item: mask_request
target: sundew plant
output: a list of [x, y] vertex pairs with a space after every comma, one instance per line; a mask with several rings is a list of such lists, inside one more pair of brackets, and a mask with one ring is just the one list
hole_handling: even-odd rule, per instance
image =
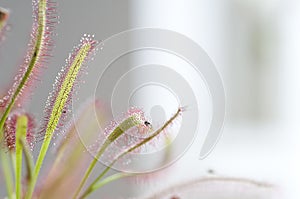
[[[11, 199], [47, 198], [47, 194], [53, 194], [50, 198], [65, 197], [61, 195], [55, 195], [52, 186], [60, 187], [70, 174], [69, 170], [63, 170], [60, 166], [61, 157], [65, 154], [70, 154], [64, 159], [69, 162], [71, 167], [82, 168], [82, 162], [87, 163], [83, 175], [79, 178], [78, 183], [69, 186], [68, 198], [85, 198], [104, 185], [110, 182], [133, 174], [120, 172], [110, 176], [106, 175], [113, 165], [122, 158], [132, 152], [138, 152], [139, 148], [151, 142], [161, 134], [166, 132], [168, 128], [183, 112], [183, 108], [178, 108], [174, 115], [154, 131], [141, 109], [131, 107], [121, 121], [114, 121], [109, 127], [104, 130], [104, 137], [98, 138], [102, 140], [94, 143], [96, 152], [92, 159], [87, 159], [81, 153], [84, 149], [80, 144], [74, 125], [80, 125], [84, 117], [92, 107], [101, 107], [101, 102], [96, 100], [83, 103], [82, 108], [79, 112], [76, 121], [71, 120], [69, 116], [71, 112], [70, 105], [74, 96], [82, 81], [80, 81], [87, 68], [88, 61], [97, 53], [98, 47], [102, 43], [97, 41], [93, 35], [85, 34], [67, 57], [66, 62], [54, 80], [53, 89], [50, 93], [43, 112], [44, 116], [42, 122], [38, 122], [34, 114], [28, 111], [24, 102], [29, 100], [28, 96], [33, 94], [35, 86], [39, 83], [36, 79], [41, 78], [49, 60], [56, 58], [51, 56], [54, 44], [53, 38], [58, 19], [56, 10], [57, 4], [49, 0], [33, 0], [33, 22], [31, 36], [23, 63], [19, 67], [18, 72], [13, 79], [14, 83], [6, 92], [1, 94], [0, 105], [1, 117], [0, 121], [1, 165], [5, 182], [7, 198]], [[135, 142], [123, 142], [122, 150], [114, 156], [110, 156], [110, 164], [88, 185], [88, 180], [96, 164], [110, 146], [124, 135], [126, 131], [133, 129], [149, 135]], [[55, 159], [49, 166], [48, 175], [42, 173], [40, 169], [44, 166], [45, 158], [49, 150], [51, 141], [55, 135], [63, 137], [57, 147]], [[6, 9], [0, 8], [0, 39], [4, 41], [4, 36], [7, 32], [7, 22], [9, 18], [9, 13]], [[84, 125], [87, 132], [94, 125], [90, 119], [90, 123]], [[33, 158], [33, 153], [38, 154], [37, 158]], [[67, 152], [72, 145], [72, 153]], [[97, 110], [101, 116], [100, 108]], [[39, 142], [41, 147], [35, 145]], [[39, 179], [41, 175], [45, 177]]]
[[[166, 147], [171, 144], [173, 135], [178, 129], [179, 124], [188, 113], [188, 109], [184, 107], [174, 107], [174, 112], [163, 122], [157, 125], [143, 111], [143, 107], [130, 107], [123, 113], [118, 113], [117, 119], [106, 119], [107, 108], [101, 100], [88, 97], [79, 101], [80, 107], [73, 112], [73, 102], [80, 87], [84, 82], [84, 78], [88, 78], [88, 66], [96, 54], [101, 52], [103, 45], [93, 34], [86, 33], [75, 42], [75, 46], [66, 57], [66, 61], [53, 81], [53, 87], [50, 91], [43, 110], [39, 113], [34, 113], [29, 110], [28, 104], [33, 103], [30, 96], [35, 94], [35, 89], [46, 72], [49, 62], [54, 59], [53, 53], [55, 31], [58, 24], [57, 4], [51, 0], [32, 0], [33, 21], [28, 48], [21, 64], [15, 68], [19, 71], [12, 78], [12, 84], [0, 96], [0, 163], [1, 169], [0, 176], [1, 182], [5, 182], [0, 188], [0, 197], [11, 199], [24, 199], [39, 198], [43, 199], [62, 198], [81, 199], [91, 197], [99, 198], [95, 191], [106, 191], [104, 186], [119, 179], [139, 176], [141, 180], [148, 179], [153, 180], [164, 172], [136, 172], [132, 169], [126, 169], [130, 162], [145, 165], [157, 163], [153, 158], [146, 162], [134, 159], [138, 155], [143, 156], [148, 149], [164, 147], [163, 157], [158, 157], [160, 166], [172, 158], [174, 148]], [[264, 199], [269, 198], [282, 198], [271, 184], [258, 182], [248, 179], [219, 176], [215, 176], [212, 169], [210, 175], [198, 178], [192, 166], [191, 172], [195, 178], [182, 180], [178, 183], [169, 186], [168, 178], [159, 179], [162, 190], [147, 188], [142, 199], [159, 199], [238, 198]], [[0, 46], [5, 40], [5, 36], [9, 34], [8, 27], [10, 16], [9, 8], [0, 8]], [[174, 177], [182, 177], [187, 173], [175, 171], [169, 176]], [[99, 162], [101, 162], [102, 167], [98, 168]], [[6, 69], [1, 66], [2, 72]], [[42, 114], [42, 118], [36, 116]], [[100, 128], [99, 123], [104, 124]], [[115, 171], [111, 172], [114, 167]]]

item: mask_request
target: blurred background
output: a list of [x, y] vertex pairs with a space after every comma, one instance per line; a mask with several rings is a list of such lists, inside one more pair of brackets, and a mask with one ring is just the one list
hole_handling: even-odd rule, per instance
[[[138, 27], [150, 27], [161, 28], [175, 31], [185, 35], [200, 45], [213, 60], [223, 79], [226, 95], [226, 120], [222, 137], [211, 154], [203, 160], [199, 160], [200, 146], [198, 137], [184, 156], [173, 165], [169, 175], [164, 176], [163, 180], [158, 177], [142, 183], [132, 183], [130, 188], [125, 180], [114, 183], [99, 191], [93, 197], [98, 198], [102, 193], [113, 198], [129, 198], [136, 197], [141, 194], [154, 192], [170, 185], [192, 178], [210, 175], [207, 170], [214, 170], [214, 175], [234, 177], [245, 177], [274, 184], [281, 188], [288, 199], [300, 198], [300, 170], [299, 151], [300, 129], [299, 125], [300, 113], [300, 55], [300, 2], [296, 0], [225, 0], [221, 1], [213, 0], [208, 1], [200, 0], [127, 0], [95, 1], [64, 0], [58, 2], [58, 10], [60, 18], [55, 41], [54, 57], [50, 62], [42, 81], [38, 86], [29, 108], [41, 117], [44, 104], [48, 94], [52, 87], [52, 83], [70, 50], [84, 33], [93, 33], [98, 40], [103, 40], [119, 32]], [[11, 82], [18, 65], [22, 62], [29, 39], [32, 21], [31, 4], [30, 0], [16, 1], [0, 0], [0, 6], [10, 10], [9, 29], [6, 34], [6, 40], [1, 44], [0, 53], [0, 82], [2, 90]], [[117, 186], [122, 194], [110, 191]]]

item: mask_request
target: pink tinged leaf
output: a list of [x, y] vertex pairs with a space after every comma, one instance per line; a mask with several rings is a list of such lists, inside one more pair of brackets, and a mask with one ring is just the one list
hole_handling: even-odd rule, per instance
[[[19, 92], [16, 98], [16, 102], [19, 106], [23, 105], [26, 100], [30, 95], [36, 84], [39, 80], [42, 70], [43, 69], [47, 68], [47, 64], [52, 52], [53, 46], [53, 39], [55, 27], [58, 22], [58, 18], [56, 10], [56, 3], [49, 0], [32, 0], [33, 14], [33, 23], [29, 41], [28, 46], [27, 52], [17, 74], [14, 78], [14, 83], [0, 102], [0, 107], [6, 107], [17, 91]], [[40, 4], [45, 3], [45, 10], [41, 10]], [[22, 98], [19, 96], [22, 95]], [[19, 86], [21, 83], [21, 87]]]
[[[109, 122], [106, 126], [103, 131], [99, 129], [99, 134], [97, 139], [95, 143], [91, 145], [89, 145], [88, 150], [94, 154], [98, 152], [100, 147], [102, 146], [104, 142], [119, 125], [127, 119], [133, 116], [137, 116], [136, 118], [141, 121], [141, 124], [133, 127], [124, 132], [124, 134], [120, 136], [122, 137], [126, 137], [137, 133], [137, 131], [142, 132], [146, 132], [150, 128], [143, 123], [146, 121], [145, 115], [142, 109], [135, 107], [130, 107], [127, 112], [124, 113], [119, 117], [114, 120]], [[128, 147], [129, 146], [129, 142], [124, 143], [124, 140], [119, 138], [119, 139], [114, 140], [114, 142], [110, 145], [116, 145], [123, 149]]]
[[[144, 123], [138, 127], [134, 127], [128, 130], [112, 143], [105, 152], [101, 158], [101, 162], [105, 163], [107, 165], [114, 165], [118, 168], [125, 169], [131, 164], [131, 161], [137, 154], [152, 153], [160, 150], [160, 145], [161, 140], [165, 141], [167, 136], [175, 130], [173, 125], [177, 123], [178, 120], [181, 120], [182, 112], [185, 111], [181, 108], [178, 108], [176, 114], [167, 121], [162, 125], [160, 125], [158, 129], [155, 130], [150, 126]], [[134, 112], [142, 113], [142, 121], [150, 121], [149, 119], [145, 120], [143, 113], [140, 109], [133, 108]], [[101, 145], [101, 141], [96, 144]], [[120, 123], [115, 122], [117, 126]], [[166, 146], [166, 142], [164, 142], [164, 146]], [[131, 111], [129, 109], [129, 114]]]
[[74, 47], [72, 52], [71, 52], [66, 60], [66, 64], [65, 65], [58, 74], [53, 85], [53, 89], [48, 98], [46, 102], [46, 106], [44, 112], [44, 120], [39, 132], [39, 136], [42, 140], [44, 138], [47, 128], [49, 128], [49, 124], [51, 119], [51, 115], [53, 115], [55, 106], [58, 102], [58, 96], [61, 90], [62, 90], [68, 74], [72, 68], [71, 68], [74, 64], [74, 60], [85, 46], [89, 45], [90, 47], [80, 67], [79, 71], [75, 77], [74, 82], [70, 82], [68, 86], [72, 87], [70, 92], [66, 94], [67, 101], [64, 105], [62, 112], [58, 114], [60, 118], [56, 118], [58, 121], [57, 125], [54, 124], [56, 132], [57, 131], [63, 130], [64, 126], [68, 120], [68, 116], [70, 115], [71, 109], [70, 107], [73, 95], [76, 91], [80, 85], [82, 76], [87, 69], [87, 63], [92, 57], [97, 49], [98, 41], [94, 40], [94, 35], [90, 36], [85, 34], [80, 40], [80, 44]]
[[182, 182], [176, 185], [170, 187], [161, 191], [155, 191], [155, 193], [147, 197], [142, 197], [145, 199], [153, 199], [157, 198], [164, 199], [176, 198], [183, 199], [214, 198], [223, 199], [241, 199], [239, 198], [248, 199], [266, 199], [264, 198], [273, 199], [279, 199], [283, 198], [280, 190], [276, 187], [272, 185], [265, 183], [254, 181], [249, 179], [235, 178], [230, 178], [215, 177], [211, 178], [202, 178], [196, 179], [186, 182]]
[[[178, 128], [177, 122], [181, 120], [182, 113], [184, 110], [179, 107], [175, 115], [163, 125], [159, 125], [157, 130], [152, 129], [152, 124], [150, 125], [145, 124], [138, 128], [134, 128], [130, 129], [125, 133], [117, 140], [114, 142], [103, 157], [103, 161], [108, 163], [113, 161], [119, 159], [116, 164], [119, 166], [125, 166], [130, 163], [131, 159], [137, 154], [150, 153], [161, 150], [161, 148], [166, 146], [166, 140], [170, 134]], [[146, 122], [151, 120], [147, 119]]]
[[4, 142], [6, 147], [10, 150], [15, 150], [16, 140], [16, 130], [17, 120], [20, 116], [24, 115], [26, 116], [28, 120], [26, 136], [27, 143], [32, 151], [35, 142], [36, 128], [36, 123], [34, 119], [31, 115], [20, 110], [16, 110], [12, 112], [11, 112], [6, 121], [4, 125]]

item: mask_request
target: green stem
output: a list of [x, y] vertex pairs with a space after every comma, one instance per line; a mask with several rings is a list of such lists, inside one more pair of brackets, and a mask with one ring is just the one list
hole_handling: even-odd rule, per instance
[[36, 41], [32, 55], [32, 56], [27, 69], [20, 83], [13, 94], [11, 99], [4, 113], [1, 118], [0, 123], [0, 130], [3, 129], [4, 124], [17, 98], [28, 80], [32, 72], [32, 71], [37, 63], [40, 55], [43, 44], [43, 38], [45, 33], [46, 19], [46, 0], [41, 0], [39, 1], [38, 20], [38, 32], [37, 36]]
[[44, 159], [50, 144], [51, 140], [53, 136], [53, 133], [56, 129], [61, 117], [63, 113], [64, 108], [68, 102], [69, 96], [71, 92], [79, 72], [80, 72], [81, 67], [85, 60], [88, 56], [89, 52], [92, 48], [92, 43], [84, 43], [80, 49], [77, 53], [66, 74], [61, 85], [60, 86], [59, 91], [55, 99], [55, 101], [52, 107], [52, 110], [48, 120], [45, 134], [43, 143], [34, 169], [33, 177], [29, 184], [26, 196], [26, 199], [30, 199], [32, 196], [37, 179]]
[[107, 177], [104, 179], [95, 183], [91, 188], [86, 190], [82, 195], [80, 198], [80, 199], [84, 199], [85, 198], [89, 195], [94, 191], [109, 183], [110, 183], [119, 179], [131, 176], [137, 175], [138, 174], [128, 173], [124, 173], [120, 172], [122, 173], [117, 173]]
[[83, 196], [88, 193], [89, 194], [90, 194], [97, 189], [93, 188], [98, 184], [101, 179], [110, 169], [118, 160], [127, 154], [131, 152], [145, 144], [149, 142], [154, 138], [160, 134], [162, 132], [178, 117], [182, 111], [182, 110], [180, 107], [175, 114], [160, 128], [151, 135], [132, 147], [128, 149], [124, 152], [117, 156], [107, 168], [97, 177], [87, 189], [82, 196]]
[[34, 189], [39, 173], [40, 170], [45, 156], [47, 152], [49, 145], [51, 141], [52, 136], [46, 136], [44, 140], [41, 148], [40, 151], [38, 158], [36, 162], [31, 180], [29, 181], [29, 185], [27, 191], [25, 199], [31, 199]]
[[86, 182], [93, 169], [98, 161], [98, 160], [102, 154], [103, 154], [107, 147], [119, 137], [126, 131], [131, 128], [138, 125], [142, 124], [142, 122], [137, 115], [133, 115], [125, 120], [118, 126], [114, 129], [114, 130], [108, 137], [105, 141], [96, 155], [93, 159], [91, 163], [85, 173], [83, 179], [82, 179], [78, 188], [73, 197], [74, 199], [77, 198], [82, 188]]
[[34, 164], [30, 149], [29, 148], [25, 139], [23, 137], [20, 141], [21, 144], [23, 149], [25, 159], [25, 163], [27, 170], [27, 178], [29, 182], [32, 180], [33, 176]]
[[17, 118], [16, 131], [16, 137], [15, 160], [15, 167], [14, 165], [15, 173], [16, 192], [16, 199], [21, 199], [21, 194], [22, 186], [21, 182], [22, 170], [22, 153], [23, 149], [21, 141], [22, 138], [26, 138], [26, 134], [27, 130], [28, 119], [25, 114]]
[[8, 197], [9, 199], [13, 199], [13, 186], [14, 188], [13, 182], [13, 178], [11, 169], [10, 160], [8, 154], [3, 151], [3, 149], [0, 149], [1, 158], [2, 168], [5, 180], [6, 186]]
[[10, 157], [10, 158], [12, 165], [14, 177], [16, 177], [16, 156], [15, 151], [11, 150], [13, 151], [9, 151]]

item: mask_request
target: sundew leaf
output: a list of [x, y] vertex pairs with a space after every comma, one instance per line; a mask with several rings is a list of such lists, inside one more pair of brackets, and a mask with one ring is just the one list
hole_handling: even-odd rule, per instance
[[18, 119], [22, 116], [26, 117], [28, 121], [26, 125], [27, 125], [27, 129], [26, 134], [24, 138], [26, 142], [30, 148], [32, 150], [34, 146], [36, 133], [36, 122], [33, 116], [28, 113], [27, 113], [22, 110], [17, 109], [17, 110], [12, 111], [8, 116], [7, 120], [5, 121], [4, 128], [4, 144], [7, 149], [12, 152], [16, 150], [17, 136], [17, 123]]
[[[98, 100], [90, 99], [81, 105], [74, 117], [63, 131], [65, 131], [65, 135], [58, 137], [62, 140], [55, 141], [54, 153], [55, 157], [54, 161], [50, 169], [45, 172], [44, 181], [39, 193], [39, 197], [44, 199], [53, 198], [69, 197], [72, 192], [78, 187], [84, 173], [92, 159], [92, 158], [86, 147], [91, 144], [97, 139], [99, 132], [99, 123], [103, 122], [106, 118], [103, 114], [106, 107]], [[69, 165], [77, 165], [71, 167]]]
[[282, 198], [280, 191], [276, 189], [273, 185], [267, 183], [259, 182], [253, 180], [242, 178], [218, 177], [204, 177], [180, 183], [172, 186], [161, 191], [156, 191], [151, 195], [146, 197], [142, 197], [142, 199], [154, 199], [158, 198], [163, 199], [196, 199], [200, 198], [219, 199], [266, 199], [264, 198], [273, 199], [277, 199]]
[[78, 188], [73, 197], [73, 198], [77, 198], [77, 197], [80, 193], [80, 192], [87, 180], [99, 159], [100, 157], [108, 147], [111, 144], [128, 130], [134, 127], [144, 125], [145, 120], [142, 111], [136, 110], [138, 111], [133, 111], [129, 112], [129, 114], [127, 118], [126, 118], [121, 122], [114, 126], [114, 129], [110, 132], [109, 132], [107, 137], [90, 164], [83, 177]]
[[2, 129], [5, 121], [9, 113], [14, 106], [17, 100], [20, 99], [20, 95], [23, 95], [22, 100], [17, 102], [21, 104], [26, 97], [29, 93], [31, 84], [32, 86], [40, 73], [41, 68], [45, 67], [45, 63], [50, 55], [53, 43], [52, 38], [54, 26], [57, 22], [56, 9], [56, 4], [49, 0], [32, 0], [33, 10], [33, 23], [31, 35], [31, 39], [28, 45], [29, 47], [25, 56], [24, 63], [20, 66], [19, 73], [15, 76], [13, 85], [8, 91], [7, 95], [0, 99], [0, 107], [5, 108], [5, 110], [1, 118], [0, 123], [0, 129]]
[[[111, 168], [117, 161], [126, 155], [134, 151], [140, 147], [150, 142], [156, 137], [162, 133], [179, 117], [182, 113], [184, 109], [180, 107], [174, 115], [168, 120], [157, 130], [151, 135], [134, 145], [130, 147], [113, 159], [110, 165], [106, 167], [106, 168], [91, 184], [84, 192], [80, 197], [82, 199], [86, 197], [96, 190], [102, 186], [101, 181], [101, 180], [104, 176]], [[96, 159], [95, 157], [94, 160]]]
[[67, 112], [66, 108], [70, 102], [70, 100], [78, 79], [85, 68], [85, 63], [90, 57], [98, 43], [98, 42], [93, 39], [93, 36], [84, 36], [81, 40], [80, 44], [74, 48], [68, 59], [66, 64], [58, 75], [55, 82], [53, 86], [53, 90], [48, 99], [46, 103], [45, 116], [45, 121], [41, 132], [45, 132], [43, 143], [34, 169], [33, 178], [30, 183], [28, 189], [27, 193], [26, 198], [31, 198], [32, 196], [39, 172], [48, 149], [50, 143], [54, 133], [60, 123], [66, 116]]
[[53, 86], [53, 90], [50, 94], [46, 103], [44, 121], [41, 131], [46, 133], [45, 137], [50, 136], [57, 128], [61, 121], [63, 122], [65, 117], [69, 111], [67, 107], [70, 103], [71, 97], [78, 83], [78, 80], [86, 68], [85, 65], [86, 61], [91, 57], [91, 53], [93, 53], [96, 46], [99, 43], [93, 39], [93, 36], [85, 36], [81, 38], [81, 42], [78, 46], [74, 48], [72, 53], [69, 56], [66, 64], [56, 78], [55, 82]]

